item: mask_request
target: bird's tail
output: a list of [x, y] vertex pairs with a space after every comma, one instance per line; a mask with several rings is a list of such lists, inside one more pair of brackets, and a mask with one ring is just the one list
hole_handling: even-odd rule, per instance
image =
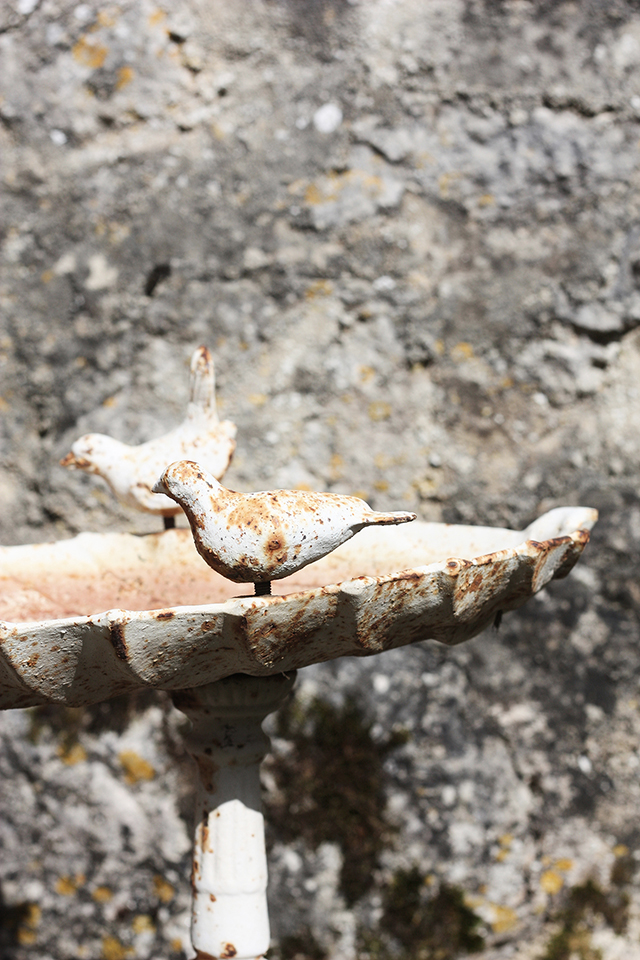
[[373, 512], [367, 520], [367, 524], [377, 524], [386, 525], [403, 523], [412, 521], [416, 519], [417, 515], [411, 512], [397, 511], [392, 512]]
[[205, 412], [210, 420], [213, 419], [217, 420], [217, 413], [215, 395], [215, 378], [213, 357], [206, 346], [200, 346], [193, 354], [191, 360], [190, 409], [193, 413]]

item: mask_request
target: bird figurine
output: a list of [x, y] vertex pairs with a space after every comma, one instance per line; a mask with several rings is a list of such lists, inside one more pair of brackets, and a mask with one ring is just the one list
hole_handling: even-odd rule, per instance
[[364, 527], [373, 524], [396, 524], [416, 520], [416, 514], [405, 512], [375, 512], [360, 498], [335, 494], [294, 490], [280, 490], [243, 494], [226, 489], [196, 462], [182, 460], [169, 465], [153, 488], [155, 492], [165, 494], [181, 505], [189, 521], [197, 550], [209, 566], [233, 582], [254, 582], [257, 594], [270, 592], [270, 581], [284, 578], [335, 549]]
[[222, 477], [229, 464], [235, 448], [236, 426], [229, 421], [220, 422], [216, 407], [213, 355], [202, 345], [194, 353], [191, 360], [190, 400], [185, 420], [169, 433], [136, 446], [129, 446], [109, 436], [98, 434], [87, 434], [78, 439], [73, 445], [70, 453], [60, 461], [62, 465], [100, 475], [123, 504], [164, 517], [165, 527], [174, 526], [174, 516], [180, 512], [180, 506], [166, 496], [160, 497], [151, 492], [154, 482], [167, 465], [177, 459], [196, 456], [216, 478]]

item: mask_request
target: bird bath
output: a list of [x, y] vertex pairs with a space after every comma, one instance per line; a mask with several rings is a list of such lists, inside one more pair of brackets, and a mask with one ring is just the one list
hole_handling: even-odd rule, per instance
[[467, 640], [494, 622], [500, 612], [516, 609], [554, 578], [565, 577], [580, 556], [596, 518], [595, 510], [580, 507], [551, 510], [524, 531], [418, 522], [402, 527], [372, 527], [284, 581], [276, 581], [273, 596], [236, 595], [243, 590], [207, 567], [197, 553], [189, 530], [175, 529], [143, 536], [87, 533], [62, 542], [0, 548], [0, 709], [53, 703], [82, 707], [132, 690], [153, 688], [173, 691], [175, 705], [189, 716], [194, 726], [187, 745], [199, 769], [193, 880], [194, 898], [192, 937], [198, 956], [260, 957], [270, 942], [266, 905], [266, 869], [258, 767], [269, 744], [259, 724], [289, 694], [297, 668], [346, 655], [365, 656], [430, 638], [451, 645]]
[[[174, 702], [193, 722], [186, 746], [196, 761], [198, 773], [193, 868], [192, 942], [199, 958], [261, 957], [270, 945], [266, 898], [267, 874], [258, 766], [269, 745], [260, 723], [290, 693], [297, 668], [343, 656], [366, 656], [430, 638], [451, 646], [477, 635], [504, 612], [518, 608], [552, 579], [566, 576], [581, 554], [598, 514], [592, 509], [577, 507], [552, 510], [523, 530], [413, 522], [403, 526], [372, 526], [285, 579], [274, 579], [272, 595], [250, 595], [251, 585], [232, 583], [202, 562], [189, 530], [175, 528], [148, 535], [86, 533], [62, 542], [0, 548], [0, 710], [48, 703], [79, 707], [99, 702], [129, 691], [153, 688], [172, 692]], [[233, 433], [225, 426], [228, 448]]]

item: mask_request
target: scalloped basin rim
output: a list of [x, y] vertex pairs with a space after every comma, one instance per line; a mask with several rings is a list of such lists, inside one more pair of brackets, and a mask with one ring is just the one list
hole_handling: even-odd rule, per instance
[[[0, 623], [31, 623], [95, 617], [121, 610], [132, 615], [142, 610], [177, 610], [189, 606], [203, 606], [203, 595], [213, 596], [206, 606], [241, 597], [254, 601], [252, 586], [230, 582], [207, 567], [196, 552], [189, 529], [173, 530], [156, 534], [84, 533], [67, 540], [0, 548]], [[292, 576], [272, 584], [272, 597], [262, 598], [266, 601], [365, 578], [406, 577], [411, 571], [425, 573], [444, 563], [483, 563], [508, 550], [527, 550], [526, 543], [537, 543], [590, 529], [597, 519], [597, 511], [590, 508], [561, 507], [544, 514], [522, 532], [505, 528], [417, 522], [399, 527], [372, 527], [364, 530], [330, 554]], [[12, 594], [22, 601], [12, 605]]]
[[[450, 576], [456, 576], [464, 567], [489, 565], [521, 555], [533, 557], [553, 546], [575, 543], [587, 544], [589, 540], [589, 531], [580, 529], [569, 536], [560, 537], [541, 542], [533, 540], [524, 541], [515, 548], [508, 548], [471, 559], [452, 557], [426, 565], [413, 567], [376, 577], [363, 575], [346, 580], [279, 595], [234, 597], [227, 600], [204, 604], [179, 605], [142, 611], [125, 609], [117, 607], [95, 614], [47, 620], [48, 625], [62, 627], [73, 624], [127, 621], [138, 619], [168, 620], [186, 611], [211, 612], [219, 611], [242, 616], [246, 610], [294, 601], [302, 597], [309, 597], [332, 593], [354, 591], [371, 584], [381, 584], [404, 580], [414, 580], [438, 572], [443, 572]], [[42, 621], [25, 621], [10, 624], [20, 629], [35, 626]], [[0, 620], [0, 627], [10, 625], [7, 621]]]
[[[453, 645], [476, 635], [493, 621], [498, 611], [516, 609], [552, 579], [566, 576], [583, 551], [598, 513], [588, 508], [559, 508], [540, 517], [524, 531], [418, 523], [399, 528], [370, 528], [328, 556], [281, 583], [297, 590], [277, 597], [228, 597], [220, 602], [183, 604], [134, 610], [117, 605], [100, 614], [0, 621], [0, 709], [51, 702], [77, 706], [97, 702], [136, 688], [182, 689], [211, 682], [234, 673], [267, 675], [346, 655], [368, 655], [429, 638]], [[83, 535], [54, 545], [0, 548], [0, 582], [17, 584], [17, 605], [47, 603], [51, 599], [33, 589], [34, 554], [56, 560], [57, 583], [78, 588], [84, 578], [77, 569], [71, 578], [60, 558], [72, 559], [79, 547], [91, 547], [89, 567], [100, 564], [99, 542], [122, 543], [123, 535]], [[181, 529], [137, 540], [140, 567], [167, 573], [190, 586], [195, 570], [211, 574]], [[439, 561], [405, 566], [421, 556], [446, 546], [465, 544], [478, 550], [442, 550]], [[330, 574], [353, 569], [386, 567], [386, 571], [332, 581]], [[121, 566], [108, 574], [128, 584], [127, 571]], [[404, 568], [389, 574], [397, 557], [405, 559]], [[20, 569], [30, 576], [20, 585]], [[225, 581], [229, 592], [239, 586]]]

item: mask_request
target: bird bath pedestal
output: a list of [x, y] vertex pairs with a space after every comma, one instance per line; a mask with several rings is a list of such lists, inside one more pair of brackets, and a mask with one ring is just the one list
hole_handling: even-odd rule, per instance
[[174, 529], [151, 535], [87, 534], [56, 543], [0, 548], [0, 709], [50, 704], [86, 706], [135, 689], [171, 690], [176, 706], [189, 716], [193, 728], [187, 743], [199, 773], [193, 871], [193, 941], [198, 957], [259, 958], [270, 945], [265, 891], [267, 878], [258, 766], [269, 744], [259, 724], [289, 694], [297, 668], [345, 655], [366, 656], [430, 638], [452, 646], [491, 626], [499, 613], [517, 608], [554, 578], [566, 576], [580, 556], [597, 515], [592, 509], [575, 507], [550, 511], [523, 531], [415, 522], [401, 527], [371, 527], [320, 560], [274, 584], [273, 596], [236, 596], [243, 590], [203, 564], [188, 530]]
[[192, 941], [198, 957], [258, 957], [265, 953], [270, 939], [266, 894], [267, 867], [261, 806], [259, 766], [270, 745], [260, 725], [268, 714], [278, 708], [291, 691], [297, 674], [293, 673], [256, 678], [241, 674], [172, 695], [174, 704], [190, 718], [193, 727], [185, 745], [197, 764], [198, 776], [192, 881]]

